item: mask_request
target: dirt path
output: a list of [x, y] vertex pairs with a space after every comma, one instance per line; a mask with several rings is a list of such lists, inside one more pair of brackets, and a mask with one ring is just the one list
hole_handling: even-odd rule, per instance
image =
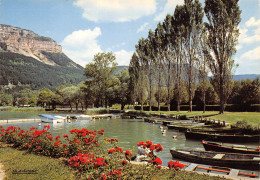
[[0, 180], [3, 180], [5, 176], [5, 173], [3, 169], [3, 166], [0, 162]]

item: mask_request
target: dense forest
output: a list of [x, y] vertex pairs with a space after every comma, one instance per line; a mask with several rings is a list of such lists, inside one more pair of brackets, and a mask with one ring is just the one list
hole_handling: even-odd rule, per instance
[[14, 53], [8, 52], [0, 52], [0, 84], [2, 88], [10, 85], [18, 86], [23, 86], [33, 90], [41, 89], [41, 88], [45, 87], [53, 90], [57, 87], [63, 84], [76, 84], [83, 80], [84, 80], [83, 72], [84, 68], [76, 64], [63, 54], [51, 53], [43, 53], [49, 58], [59, 65], [54, 66], [48, 65], [40, 62], [33, 58]]

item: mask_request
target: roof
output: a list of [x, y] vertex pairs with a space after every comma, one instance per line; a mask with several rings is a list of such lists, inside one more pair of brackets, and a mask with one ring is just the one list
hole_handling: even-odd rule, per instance
[[39, 116], [53, 120], [58, 119], [60, 119], [52, 115], [48, 114], [40, 114]]

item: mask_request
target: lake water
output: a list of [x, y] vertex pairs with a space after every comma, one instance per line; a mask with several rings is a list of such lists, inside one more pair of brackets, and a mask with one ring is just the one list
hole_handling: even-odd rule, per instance
[[[97, 120], [93, 121], [89, 120], [83, 120], [73, 121], [70, 123], [59, 123], [54, 125], [50, 123], [50, 131], [54, 136], [68, 134], [70, 130], [75, 128], [80, 129], [85, 128], [89, 130], [98, 130], [105, 129], [105, 138], [117, 138], [119, 141], [119, 147], [123, 147], [123, 150], [128, 150], [137, 149], [137, 143], [141, 141], [145, 141], [149, 140], [156, 144], [161, 144], [163, 148], [163, 151], [157, 154], [163, 161], [163, 165], [167, 165], [167, 162], [172, 159], [170, 152], [170, 148], [184, 148], [200, 150], [204, 150], [204, 149], [200, 141], [196, 141], [186, 140], [184, 135], [185, 134], [174, 130], [168, 130], [167, 128], [167, 132], [164, 136], [159, 128], [160, 124], [153, 124], [144, 122], [140, 119], [114, 119], [108, 120], [102, 119], [104, 120]], [[0, 119], [39, 119], [38, 114], [40, 113], [28, 113], [6, 112], [2, 111], [0, 114]], [[37, 122], [19, 122], [15, 123], [0, 123], [5, 129], [9, 126], [19, 126], [20, 128], [29, 130], [32, 127], [37, 127], [41, 130], [45, 124]], [[174, 139], [173, 136], [177, 136], [177, 139]], [[66, 114], [58, 114], [64, 116]]]

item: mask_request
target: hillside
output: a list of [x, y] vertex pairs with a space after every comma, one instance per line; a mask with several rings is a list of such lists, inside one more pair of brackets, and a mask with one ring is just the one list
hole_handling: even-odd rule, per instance
[[243, 74], [239, 75], [234, 75], [233, 78], [235, 80], [240, 80], [245, 79], [243, 80], [248, 79], [253, 80], [257, 78], [257, 77], [260, 78], [260, 75], [258, 74]]
[[65, 55], [62, 51], [62, 47], [50, 38], [41, 36], [31, 31], [7, 25], [0, 25], [0, 87], [7, 89], [19, 87], [18, 89], [28, 88], [33, 89], [40, 89], [44, 87], [54, 89], [59, 85], [71, 83], [72, 84], [77, 84], [84, 80], [84, 68], [74, 62]]
[[[78, 68], [65, 66], [52, 66], [38, 61], [33, 58], [22, 55], [16, 53], [6, 52], [0, 52], [0, 85], [6, 87], [12, 85], [16, 86], [18, 85], [26, 87], [32, 89], [40, 89], [44, 87], [51, 89], [55, 89], [57, 86], [70, 83], [72, 84], [76, 84], [84, 80], [83, 71], [85, 70], [79, 66]], [[54, 54], [56, 61], [57, 59], [65, 61], [63, 63], [68, 63], [66, 59], [64, 54]]]

